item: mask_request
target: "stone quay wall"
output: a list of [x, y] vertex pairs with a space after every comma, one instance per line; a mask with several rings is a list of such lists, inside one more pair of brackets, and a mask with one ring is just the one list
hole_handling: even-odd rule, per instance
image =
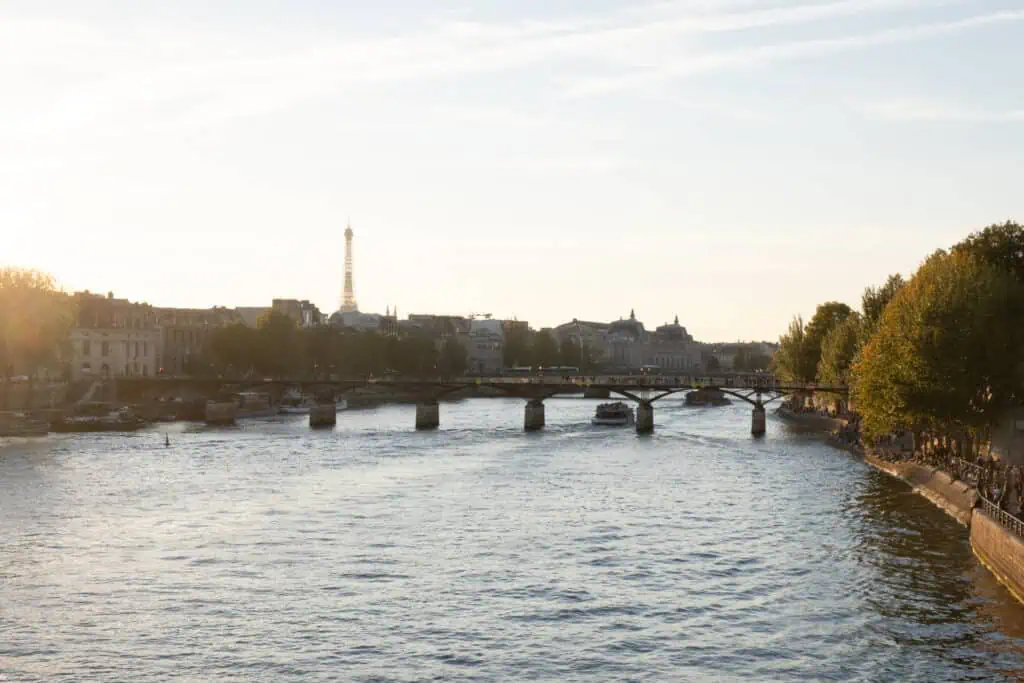
[[979, 508], [974, 510], [970, 526], [970, 540], [973, 551], [982, 563], [1020, 602], [1024, 603], [1024, 540], [994, 519], [990, 514]]
[[[987, 512], [979, 505], [982, 501], [976, 489], [962, 481], [956, 481], [943, 471], [916, 462], [891, 462], [864, 452], [861, 448], [852, 446], [837, 439], [829, 439], [830, 444], [861, 455], [867, 464], [907, 483], [915, 492], [924, 497], [969, 529], [970, 541], [975, 556], [1019, 602], [1024, 603], [1024, 525], [1009, 522], [1020, 527], [1017, 532], [994, 518], [998, 511]], [[779, 410], [780, 417], [808, 427], [819, 427], [823, 431], [831, 429], [829, 420], [844, 426], [848, 423], [844, 420], [824, 418], [813, 414], [802, 414]]]

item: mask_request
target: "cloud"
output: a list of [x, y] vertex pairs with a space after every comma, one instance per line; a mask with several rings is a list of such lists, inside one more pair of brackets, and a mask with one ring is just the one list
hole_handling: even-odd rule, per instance
[[764, 65], [782, 61], [804, 59], [869, 47], [923, 40], [949, 35], [985, 26], [1024, 21], [1024, 10], [1012, 10], [973, 16], [957, 20], [930, 23], [834, 38], [816, 39], [747, 47], [729, 51], [699, 53], [663, 63], [653, 68], [623, 75], [582, 80], [570, 89], [570, 95], [577, 96], [604, 94], [661, 83], [666, 81], [710, 72]]
[[613, 93], [695, 75], [899, 42], [920, 40], [988, 25], [1024, 20], [1024, 11], [995, 12], [942, 23], [921, 24], [867, 34], [721, 49], [704, 39], [721, 33], [806, 24], [864, 14], [883, 14], [936, 7], [935, 0], [838, 0], [768, 8], [751, 6], [749, 2], [661, 3], [558, 21], [506, 22], [439, 21], [396, 37], [325, 40], [304, 48], [302, 36], [290, 36], [292, 47], [270, 49], [250, 36], [181, 27], [103, 26], [59, 20], [0, 20], [0, 65], [15, 67], [0, 69], [0, 92], [17, 94], [0, 111], [0, 120], [9, 135], [52, 136], [55, 131], [116, 135], [209, 125], [241, 117], [273, 112], [364, 85], [441, 79], [545, 66], [545, 83], [577, 96]]
[[979, 108], [960, 104], [923, 99], [903, 99], [899, 100], [866, 102], [858, 106], [862, 114], [868, 118], [885, 121], [898, 122], [978, 123], [1013, 123], [1024, 122], [1024, 108], [1018, 109], [999, 110]]

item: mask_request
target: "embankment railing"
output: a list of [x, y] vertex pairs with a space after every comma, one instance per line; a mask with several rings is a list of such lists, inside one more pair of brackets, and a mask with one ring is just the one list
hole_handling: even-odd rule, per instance
[[951, 460], [957, 463], [965, 474], [963, 481], [977, 485], [981, 479], [981, 475], [983, 471], [981, 467], [962, 458], [954, 456]]
[[983, 506], [983, 510], [1001, 525], [1013, 532], [1019, 537], [1024, 538], [1024, 521], [1014, 516], [1003, 510], [996, 504], [981, 495], [981, 499]]

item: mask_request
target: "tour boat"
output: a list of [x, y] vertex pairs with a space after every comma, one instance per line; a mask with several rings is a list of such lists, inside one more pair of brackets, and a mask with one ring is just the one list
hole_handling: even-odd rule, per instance
[[112, 411], [105, 415], [98, 415], [72, 416], [54, 421], [51, 425], [52, 431], [60, 433], [109, 432], [134, 431], [144, 426], [146, 422], [127, 409]]
[[634, 413], [633, 408], [622, 402], [615, 402], [613, 403], [605, 403], [598, 405], [595, 416], [592, 420], [592, 424], [597, 425], [621, 426], [634, 424]]

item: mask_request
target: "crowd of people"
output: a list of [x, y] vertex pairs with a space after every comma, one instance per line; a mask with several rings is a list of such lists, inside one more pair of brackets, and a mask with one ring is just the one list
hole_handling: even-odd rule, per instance
[[[1009, 464], [1001, 460], [980, 454], [970, 458], [961, 457], [962, 446], [954, 439], [927, 434], [920, 440], [922, 444], [915, 448], [914, 441], [908, 431], [894, 433], [873, 442], [867, 449], [875, 456], [890, 462], [913, 462], [945, 472], [955, 481], [965, 482], [977, 490], [979, 495], [1005, 511], [1019, 515], [1024, 508], [1024, 467]], [[841, 444], [853, 447], [863, 452], [866, 446], [861, 438], [858, 419], [854, 417], [833, 434], [833, 439]]]

